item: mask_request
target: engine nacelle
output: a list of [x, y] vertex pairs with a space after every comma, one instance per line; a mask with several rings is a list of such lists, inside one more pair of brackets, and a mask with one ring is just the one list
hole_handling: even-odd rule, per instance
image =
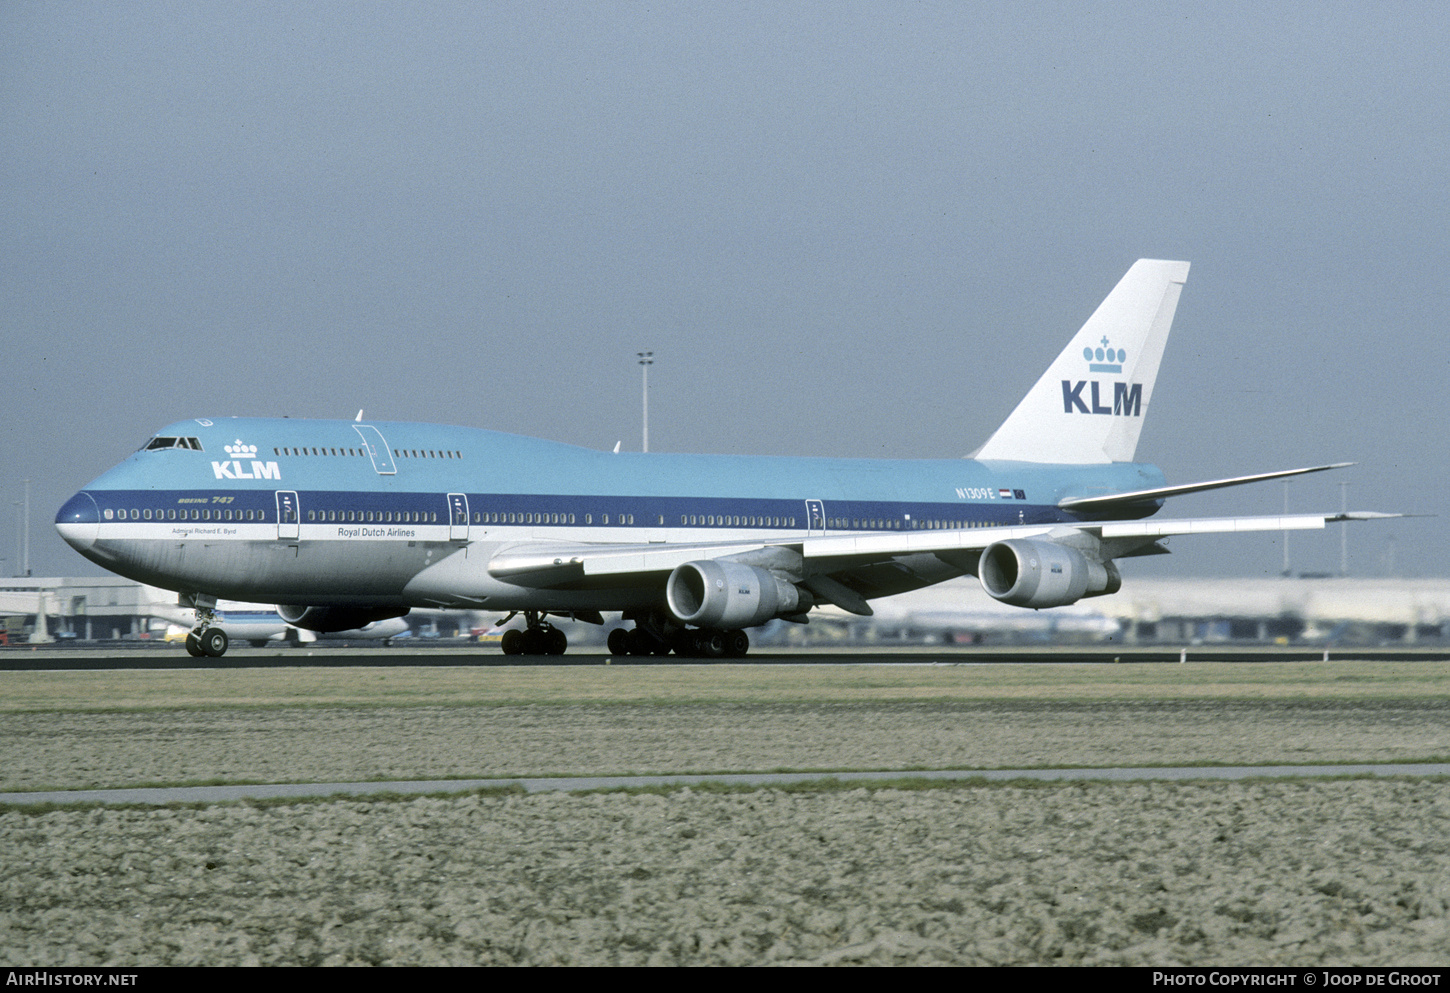
[[767, 569], [727, 561], [704, 560], [685, 563], [671, 572], [666, 589], [668, 607], [678, 621], [706, 628], [731, 629], [755, 626], [779, 616], [799, 613], [812, 605], [811, 599], [791, 583], [777, 577]]
[[321, 633], [330, 633], [361, 628], [372, 622], [406, 615], [411, 608], [405, 607], [323, 607], [300, 605], [276, 605], [276, 611], [286, 622], [297, 627]]
[[982, 551], [977, 572], [983, 588], [995, 599], [1015, 606], [1039, 608], [1069, 605], [1084, 597], [1116, 593], [1121, 587], [1121, 576], [1112, 561], [1101, 563], [1089, 559], [1076, 549], [1046, 541], [1027, 539], [1014, 539], [993, 543]]

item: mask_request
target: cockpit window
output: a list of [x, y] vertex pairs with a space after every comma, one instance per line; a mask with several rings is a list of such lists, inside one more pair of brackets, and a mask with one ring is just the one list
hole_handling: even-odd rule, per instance
[[177, 448], [204, 451], [198, 438], [192, 437], [170, 437], [158, 436], [149, 440], [147, 444], [142, 447], [146, 451]]

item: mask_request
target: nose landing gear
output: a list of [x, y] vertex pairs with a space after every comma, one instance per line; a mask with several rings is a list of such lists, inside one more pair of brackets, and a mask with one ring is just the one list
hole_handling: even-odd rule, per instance
[[198, 622], [187, 636], [185, 643], [186, 651], [193, 657], [204, 657], [219, 658], [225, 654], [229, 646], [229, 638], [224, 630], [215, 626], [216, 617], [215, 613], [216, 597], [201, 594], [194, 594], [184, 598], [183, 605], [194, 606]]
[[225, 654], [229, 646], [229, 639], [225, 631], [220, 628], [212, 627], [205, 630], [199, 635], [194, 631], [188, 634], [186, 641], [186, 650], [194, 657], [206, 657], [219, 658]]

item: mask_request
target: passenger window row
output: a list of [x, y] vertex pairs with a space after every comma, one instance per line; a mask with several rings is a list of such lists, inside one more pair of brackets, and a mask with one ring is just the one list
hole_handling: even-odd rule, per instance
[[257, 509], [190, 508], [144, 508], [114, 509], [107, 508], [102, 513], [103, 519], [162, 521], [264, 521], [268, 519], [265, 510]]
[[[563, 512], [483, 512], [475, 511], [472, 516], [473, 524], [537, 524], [574, 525], [578, 523], [578, 514]], [[599, 522], [606, 525], [612, 523], [626, 526], [635, 524], [635, 514], [616, 514], [612, 516], [606, 513], [599, 515]], [[585, 525], [595, 524], [595, 514], [585, 513], [582, 520]]]
[[368, 457], [366, 450], [357, 448], [299, 447], [273, 447], [274, 455], [285, 456], [329, 456]]
[[900, 520], [884, 519], [831, 518], [827, 525], [830, 529], [843, 530], [857, 529], [866, 530], [897, 530], [902, 529], [923, 530], [980, 528], [993, 526], [992, 522], [984, 521], [940, 520], [912, 520], [904, 523]]
[[874, 530], [901, 529], [902, 525], [901, 521], [890, 519], [860, 519], [832, 518], [827, 521], [828, 529], [843, 530], [853, 529]]
[[[274, 456], [324, 456], [369, 457], [366, 449], [351, 447], [316, 447], [303, 446], [299, 447], [273, 447]], [[462, 459], [461, 451], [453, 450], [427, 450], [393, 449], [394, 456], [400, 458], [433, 458]], [[174, 439], [156, 439], [153, 441], [169, 441]], [[171, 447], [153, 445], [148, 447]]]
[[399, 511], [343, 510], [332, 509], [324, 510], [311, 509], [306, 512], [308, 522], [341, 523], [355, 522], [366, 523], [437, 523], [439, 513], [424, 511]]
[[762, 527], [796, 527], [796, 519], [792, 517], [737, 515], [681, 515], [681, 525], [686, 526]]
[[[108, 508], [101, 512], [104, 520], [263, 522], [269, 520], [265, 509], [197, 508]], [[310, 510], [306, 512], [308, 522], [438, 523], [437, 511]], [[681, 526], [732, 527], [796, 527], [796, 517], [739, 515], [690, 515], [680, 517]], [[539, 512], [475, 512], [471, 515], [473, 524], [519, 524], [576, 525], [579, 516], [573, 513]], [[902, 521], [887, 519], [829, 518], [826, 527], [835, 530], [895, 530], [904, 528]], [[906, 528], [923, 530], [980, 528], [994, 526], [992, 521], [932, 520], [907, 521]], [[635, 525], [635, 514], [598, 514], [600, 524]], [[595, 524], [595, 514], [582, 514], [585, 526]], [[664, 525], [663, 515], [656, 515], [658, 525]]]

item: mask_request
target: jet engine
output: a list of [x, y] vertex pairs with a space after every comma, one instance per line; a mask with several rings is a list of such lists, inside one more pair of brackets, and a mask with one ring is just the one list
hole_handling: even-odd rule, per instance
[[1015, 606], [1039, 608], [1069, 605], [1084, 597], [1116, 593], [1121, 587], [1121, 577], [1114, 563], [1093, 561], [1077, 549], [1046, 541], [1027, 539], [1013, 539], [993, 543], [982, 551], [977, 572], [983, 588], [995, 599]]
[[286, 622], [297, 627], [321, 633], [330, 633], [361, 628], [372, 622], [406, 615], [411, 608], [405, 607], [323, 607], [300, 605], [276, 605], [276, 611]]
[[813, 604], [812, 598], [791, 583], [779, 578], [767, 569], [729, 561], [704, 560], [685, 563], [674, 569], [666, 584], [667, 605], [677, 621], [702, 627], [727, 630], [755, 626], [777, 617], [807, 611]]

